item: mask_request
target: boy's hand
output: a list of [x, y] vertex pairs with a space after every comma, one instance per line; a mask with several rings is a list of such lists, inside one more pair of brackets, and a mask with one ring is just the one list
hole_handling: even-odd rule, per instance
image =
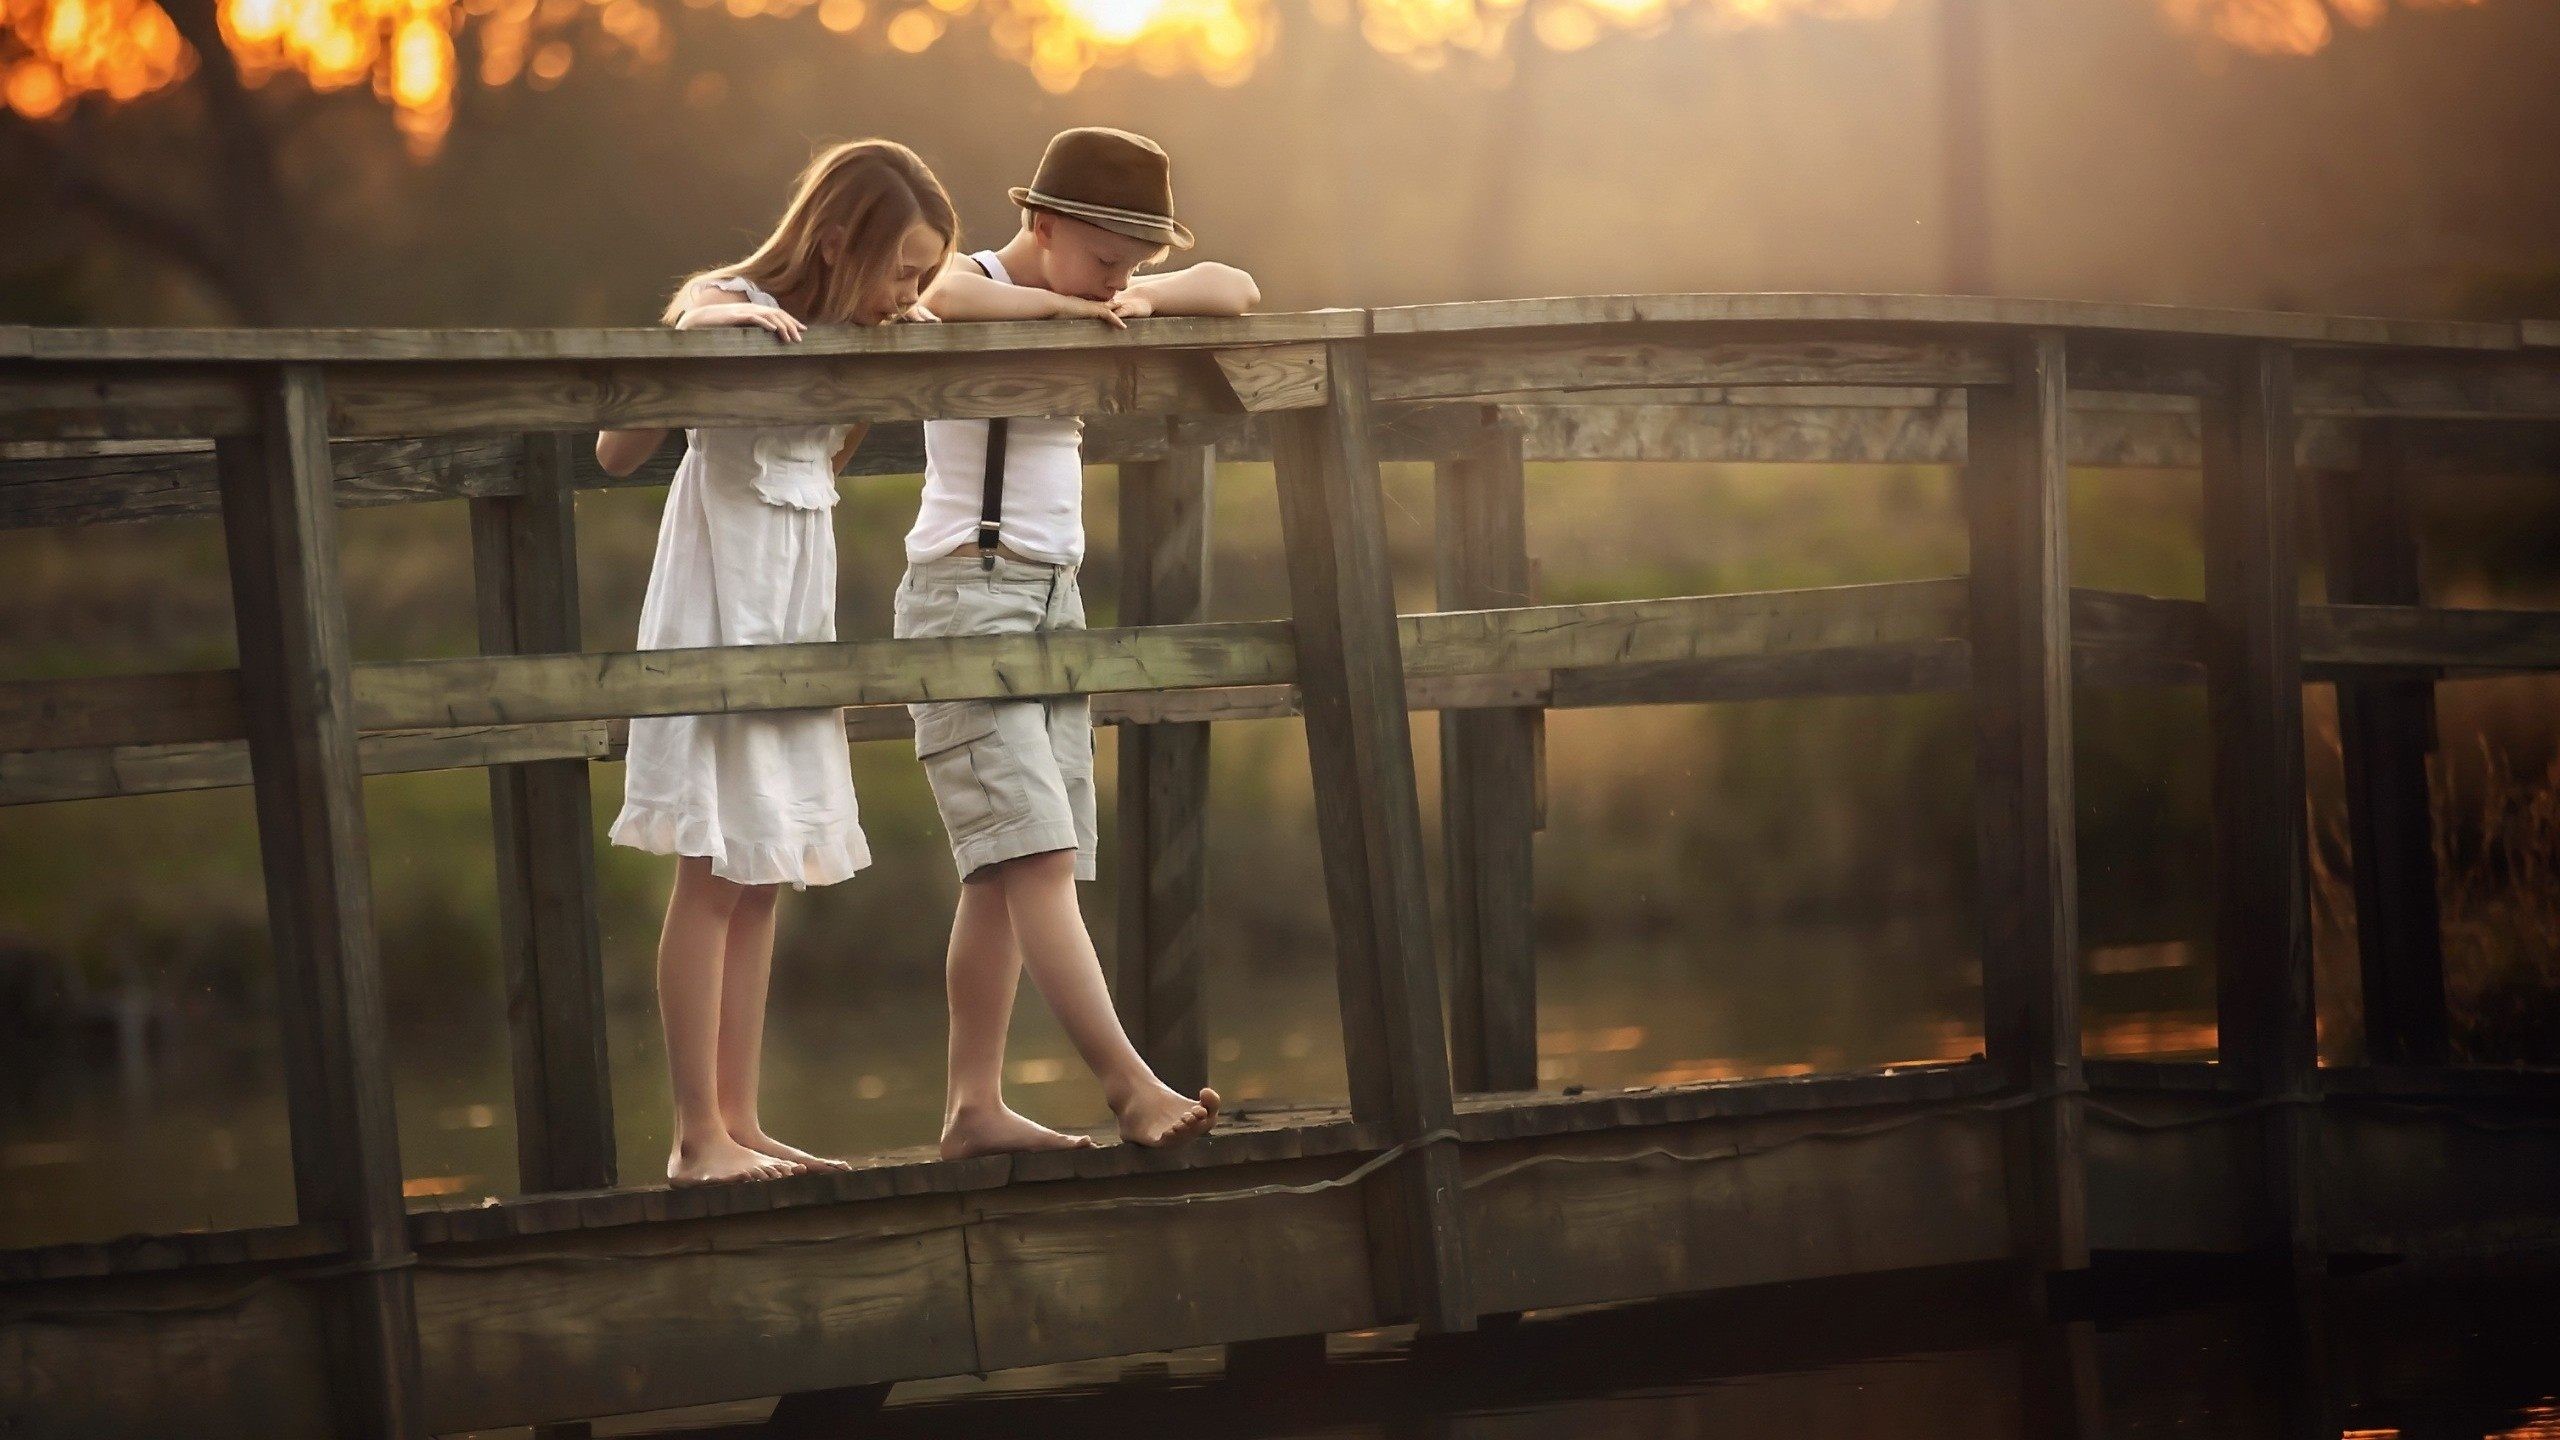
[[1112, 302], [1095, 301], [1052, 292], [1053, 314], [1058, 318], [1087, 318], [1099, 320], [1114, 329], [1126, 329], [1125, 321]]
[[795, 342], [803, 337], [805, 328], [800, 320], [779, 308], [750, 303], [721, 303], [688, 309], [678, 320], [675, 327], [681, 330], [717, 327], [757, 327], [767, 329], [787, 342]]
[[1113, 313], [1125, 320], [1152, 316], [1155, 312], [1152, 300], [1142, 290], [1128, 289], [1122, 291], [1108, 303]]

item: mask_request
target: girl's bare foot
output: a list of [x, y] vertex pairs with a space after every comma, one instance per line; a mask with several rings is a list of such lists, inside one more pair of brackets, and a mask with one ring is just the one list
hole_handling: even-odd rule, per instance
[[1134, 1096], [1113, 1106], [1118, 1117], [1119, 1131], [1125, 1141], [1142, 1146], [1159, 1147], [1184, 1143], [1208, 1132], [1217, 1117], [1220, 1101], [1214, 1090], [1203, 1087], [1195, 1101], [1151, 1079]]
[[1063, 1133], [1032, 1121], [1000, 1104], [988, 1109], [966, 1108], [954, 1111], [946, 1121], [938, 1152], [943, 1159], [957, 1159], [986, 1154], [1093, 1147], [1095, 1142], [1087, 1136]]
[[670, 1158], [667, 1175], [671, 1185], [684, 1186], [741, 1181], [778, 1179], [801, 1172], [800, 1165], [750, 1150], [723, 1134], [695, 1145], [679, 1140]]
[[729, 1138], [744, 1148], [764, 1156], [798, 1166], [802, 1171], [848, 1171], [853, 1168], [850, 1162], [807, 1152], [774, 1139], [757, 1127], [731, 1128]]

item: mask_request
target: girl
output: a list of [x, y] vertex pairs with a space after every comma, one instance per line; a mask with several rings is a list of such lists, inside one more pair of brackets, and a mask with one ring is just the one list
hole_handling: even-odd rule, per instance
[[[813, 711], [637, 718], [630, 725], [624, 805], [609, 834], [614, 843], [679, 858], [659, 948], [659, 992], [674, 1099], [674, 1140], [667, 1176], [676, 1185], [775, 1177], [843, 1165], [772, 1139], [757, 1119], [760, 1053], [779, 887], [837, 883], [868, 865], [840, 710]], [[836, 475], [861, 435], [860, 427], [815, 425], [692, 430], [666, 502], [639, 628], [643, 650], [834, 640]], [[811, 163], [773, 234], [745, 260], [701, 274], [680, 287], [663, 318], [681, 329], [756, 325], [791, 343], [812, 323], [879, 324], [916, 317], [916, 300], [953, 254], [958, 225], [947, 193], [914, 152], [886, 140], [838, 144]], [[603, 432], [597, 460], [609, 474], [628, 474], [663, 441], [662, 429]]]

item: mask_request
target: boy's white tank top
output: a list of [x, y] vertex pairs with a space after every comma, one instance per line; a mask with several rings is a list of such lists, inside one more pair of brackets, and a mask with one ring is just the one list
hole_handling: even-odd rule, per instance
[[[1081, 564], [1085, 547], [1082, 514], [1081, 420], [1032, 418], [1009, 421], [1000, 534], [1004, 543], [1027, 557], [1058, 564]], [[925, 422], [926, 475], [918, 519], [904, 542], [908, 561], [919, 562], [941, 556], [974, 541], [982, 506], [988, 426], [983, 420]], [[994, 250], [971, 256], [998, 282], [1013, 283]]]

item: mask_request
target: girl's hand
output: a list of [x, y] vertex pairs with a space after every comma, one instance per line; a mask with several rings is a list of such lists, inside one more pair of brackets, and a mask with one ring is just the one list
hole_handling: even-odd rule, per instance
[[720, 303], [688, 309], [678, 320], [675, 328], [682, 330], [717, 327], [756, 327], [768, 329], [786, 342], [796, 342], [804, 336], [805, 328], [797, 318], [778, 308], [750, 303]]
[[1053, 315], [1059, 318], [1083, 318], [1096, 319], [1115, 329], [1126, 329], [1126, 323], [1111, 302], [1101, 302], [1060, 294], [1053, 294]]

